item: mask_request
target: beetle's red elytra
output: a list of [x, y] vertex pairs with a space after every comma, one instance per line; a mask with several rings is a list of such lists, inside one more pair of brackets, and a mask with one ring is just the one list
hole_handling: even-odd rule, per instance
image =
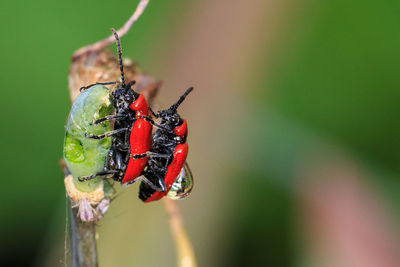
[[181, 144], [177, 145], [173, 153], [173, 159], [171, 163], [168, 167], [164, 178], [164, 182], [167, 188], [168, 189], [164, 192], [160, 192], [156, 191], [151, 197], [144, 201], [145, 202], [149, 202], [161, 199], [163, 197], [167, 194], [179, 173], [180, 173], [186, 160], [188, 152], [188, 143], [183, 143], [185, 144]]
[[[129, 141], [130, 149], [130, 154], [134, 156], [144, 154], [150, 150], [152, 141], [152, 124], [142, 116], [149, 116], [148, 106], [147, 102], [142, 94], [140, 94], [137, 100], [132, 103], [129, 108], [137, 113], [135, 113], [136, 120], [133, 125], [130, 132], [130, 137]], [[129, 159], [125, 173], [122, 179], [121, 183], [125, 183], [133, 181], [141, 175], [148, 161], [148, 157], [144, 156], [143, 158], [139, 158], [129, 157]]]

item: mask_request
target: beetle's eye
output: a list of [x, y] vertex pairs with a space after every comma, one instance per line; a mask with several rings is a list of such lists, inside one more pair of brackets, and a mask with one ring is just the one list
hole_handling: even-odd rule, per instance
[[190, 171], [186, 166], [188, 166], [187, 165], [181, 169], [181, 171], [175, 180], [170, 189], [167, 195], [167, 197], [174, 200], [178, 200], [183, 199], [189, 195], [193, 187], [193, 177]]

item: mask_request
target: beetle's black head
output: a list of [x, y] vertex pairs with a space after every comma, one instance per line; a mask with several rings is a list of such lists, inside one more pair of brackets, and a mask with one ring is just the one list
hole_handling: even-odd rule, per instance
[[115, 108], [117, 113], [122, 113], [127, 110], [129, 109], [129, 105], [135, 101], [139, 96], [140, 95], [130, 88], [135, 82], [134, 80], [126, 85], [119, 84], [116, 90], [113, 91], [112, 94], [114, 105]]
[[182, 118], [180, 116], [177, 112], [176, 110], [172, 110], [168, 109], [166, 110], [162, 110], [157, 113], [158, 117], [161, 118], [161, 125], [162, 125], [167, 128], [167, 129], [172, 130], [177, 126], [181, 125], [183, 122]]
[[182, 125], [183, 121], [179, 114], [178, 115], [177, 109], [181, 103], [185, 100], [186, 96], [193, 90], [193, 87], [189, 87], [185, 92], [179, 99], [176, 103], [175, 103], [168, 109], [159, 111], [157, 114], [157, 117], [161, 118], [161, 124], [170, 130], [172, 130], [177, 126]]

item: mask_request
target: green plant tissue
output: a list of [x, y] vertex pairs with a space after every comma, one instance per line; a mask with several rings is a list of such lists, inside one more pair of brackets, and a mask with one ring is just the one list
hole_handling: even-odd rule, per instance
[[65, 135], [63, 152], [63, 156], [66, 164], [74, 179], [75, 184], [78, 189], [82, 191], [91, 191], [95, 189], [100, 181], [100, 177], [84, 182], [78, 182], [77, 178], [80, 176], [86, 176], [91, 175], [103, 170], [107, 155], [112, 141], [111, 137], [105, 138], [99, 140], [87, 138], [84, 133], [99, 135], [111, 130], [109, 120], [96, 125], [89, 125], [95, 120], [110, 115], [113, 111], [113, 107], [109, 89], [101, 85], [96, 85], [79, 94], [72, 106], [65, 129]]

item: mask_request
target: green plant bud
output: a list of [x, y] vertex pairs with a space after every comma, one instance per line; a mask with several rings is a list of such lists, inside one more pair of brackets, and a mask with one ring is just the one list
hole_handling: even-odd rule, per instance
[[97, 125], [89, 125], [95, 120], [111, 114], [113, 110], [113, 106], [110, 97], [109, 89], [101, 85], [95, 85], [79, 94], [72, 106], [65, 129], [65, 134], [63, 154], [65, 162], [74, 179], [74, 183], [77, 189], [84, 192], [90, 192], [96, 189], [101, 181], [101, 177], [97, 177], [88, 181], [82, 182], [78, 182], [78, 177], [91, 175], [103, 170], [106, 160], [107, 154], [110, 148], [112, 142], [111, 137], [105, 138], [99, 140], [87, 138], [84, 133], [99, 135], [111, 130], [109, 121], [102, 122]]

